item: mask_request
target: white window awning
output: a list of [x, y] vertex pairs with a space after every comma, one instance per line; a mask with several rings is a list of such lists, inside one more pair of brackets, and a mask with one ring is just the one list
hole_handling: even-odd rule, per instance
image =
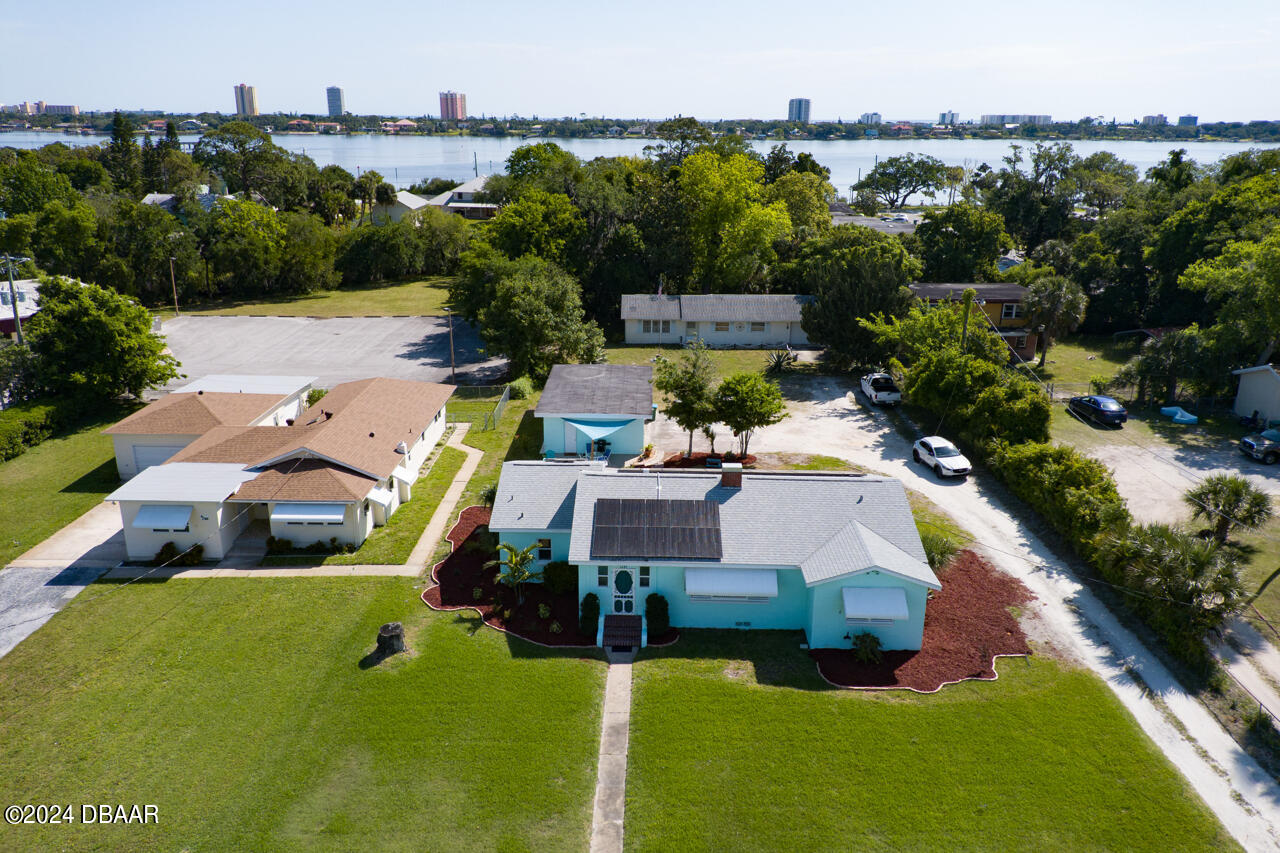
[[346, 503], [276, 503], [271, 511], [271, 520], [276, 521], [284, 521], [334, 523], [342, 523], [345, 517]]
[[393, 478], [407, 485], [412, 485], [415, 481], [415, 476], [410, 472], [400, 468], [395, 468], [392, 473]]
[[188, 527], [193, 508], [189, 505], [142, 505], [131, 525], [133, 528], [179, 530]]
[[374, 503], [380, 506], [384, 509], [389, 509], [393, 499], [393, 494], [389, 489], [375, 488], [369, 494], [369, 499]]
[[845, 619], [872, 620], [907, 620], [909, 615], [904, 588], [899, 587], [843, 587], [842, 592]]
[[777, 570], [724, 569], [720, 568], [685, 568], [685, 591], [687, 595], [695, 596], [736, 597], [778, 597]]

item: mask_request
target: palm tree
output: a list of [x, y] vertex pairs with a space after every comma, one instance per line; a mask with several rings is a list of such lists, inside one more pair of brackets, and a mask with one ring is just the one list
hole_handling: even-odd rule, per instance
[[496, 582], [505, 584], [516, 591], [518, 603], [523, 603], [523, 584], [529, 581], [542, 579], [542, 572], [530, 569], [536, 559], [535, 555], [539, 545], [535, 543], [521, 550], [506, 542], [498, 544], [500, 558], [488, 561], [483, 568], [501, 568], [495, 578]]
[[1272, 517], [1273, 510], [1270, 496], [1239, 475], [1217, 474], [1205, 478], [1202, 484], [1184, 494], [1184, 501], [1190, 505], [1193, 511], [1193, 518], [1201, 518], [1214, 525], [1214, 539], [1222, 545], [1234, 529], [1256, 529]]
[[390, 221], [390, 213], [397, 200], [397, 192], [395, 188], [392, 184], [386, 182], [382, 182], [375, 187], [374, 196], [376, 205], [384, 210], [385, 221]]
[[1032, 282], [1028, 289], [1025, 301], [1026, 307], [1034, 322], [1044, 326], [1042, 349], [1038, 367], [1043, 368], [1052, 341], [1066, 332], [1073, 330], [1083, 321], [1088, 303], [1088, 298], [1079, 284], [1060, 276], [1044, 276]]

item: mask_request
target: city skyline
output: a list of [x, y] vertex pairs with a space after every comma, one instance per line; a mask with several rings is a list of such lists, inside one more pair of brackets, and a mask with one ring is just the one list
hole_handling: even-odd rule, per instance
[[[759, 3], [697, 5], [652, 0], [643, 16], [628, 8], [553, 1], [551, 13], [500, 0], [484, 21], [468, 7], [433, 8], [392, 0], [379, 15], [396, 20], [396, 29], [458, 33], [444, 45], [398, 49], [391, 64], [371, 62], [358, 51], [316, 51], [306, 56], [277, 49], [281, 37], [337, 46], [349, 36], [346, 8], [321, 0], [304, 20], [283, 9], [229, 0], [217, 15], [199, 19], [203, 40], [221, 47], [179, 73], [155, 74], [152, 67], [87, 62], [108, 42], [125, 53], [139, 54], [188, 41], [192, 15], [151, 15], [141, 0], [126, 0], [105, 20], [84, 0], [61, 3], [0, 12], [0, 22], [11, 36], [0, 102], [21, 102], [36, 93], [54, 103], [79, 103], [84, 110], [161, 109], [172, 112], [225, 112], [228, 80], [251, 79], [260, 90], [259, 112], [325, 114], [324, 79], [342, 79], [346, 88], [361, 92], [360, 114], [435, 115], [435, 93], [452, 88], [469, 94], [475, 115], [661, 117], [684, 114], [708, 120], [781, 117], [780, 106], [799, 90], [818, 105], [811, 120], [851, 120], [872, 109], [892, 118], [923, 118], [954, 110], [964, 119], [1003, 111], [1048, 114], [1067, 120], [1096, 115], [1127, 121], [1147, 115], [1198, 115], [1201, 122], [1279, 119], [1280, 107], [1270, 93], [1280, 89], [1280, 62], [1271, 46], [1280, 40], [1280, 10], [1257, 0], [1230, 0], [1209, 16], [1183, 0], [1118, 5], [1086, 0], [1068, 18], [1000, 0], [975, 9], [922, 0], [905, 17], [900, 10], [811, 2], [780, 18]], [[87, 60], [49, 63], [40, 33], [56, 30], [66, 55]], [[827, 34], [883, 32], [873, 43]], [[568, 16], [576, 22], [568, 31], [554, 23]], [[675, 32], [663, 23], [675, 15], [682, 23]], [[237, 22], [255, 20], [247, 33]]]

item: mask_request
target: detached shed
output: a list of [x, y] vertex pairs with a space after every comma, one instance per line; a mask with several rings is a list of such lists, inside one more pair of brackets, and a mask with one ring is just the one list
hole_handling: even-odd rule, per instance
[[1234, 407], [1234, 412], [1241, 417], [1250, 417], [1256, 410], [1264, 420], [1280, 420], [1280, 376], [1275, 365], [1263, 365], [1232, 371], [1240, 379]]

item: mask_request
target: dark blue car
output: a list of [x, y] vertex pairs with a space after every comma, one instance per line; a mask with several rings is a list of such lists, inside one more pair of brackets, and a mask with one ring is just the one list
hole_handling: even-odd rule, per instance
[[1120, 426], [1127, 421], [1127, 411], [1113, 398], [1097, 395], [1072, 397], [1068, 403], [1068, 409], [1080, 416], [1101, 424]]

